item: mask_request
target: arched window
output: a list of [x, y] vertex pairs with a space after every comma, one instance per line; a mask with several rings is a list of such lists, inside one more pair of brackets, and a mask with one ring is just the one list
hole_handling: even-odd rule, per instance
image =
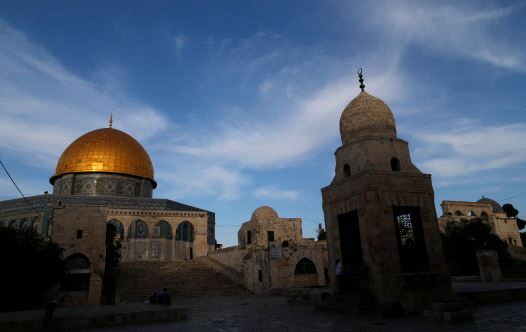
[[304, 274], [316, 274], [316, 268], [313, 262], [310, 260], [306, 258], [301, 258], [303, 259], [300, 259], [296, 266], [295, 271], [295, 275]]
[[61, 289], [65, 291], [88, 291], [89, 287], [90, 275], [90, 269], [91, 265], [89, 260], [84, 254], [77, 253], [65, 258], [64, 263], [65, 275], [61, 283]]
[[185, 221], [180, 224], [179, 225], [176, 230], [176, 240], [190, 242], [194, 240], [194, 231], [193, 227], [191, 223], [187, 221]]
[[462, 216], [463, 215], [461, 211], [457, 210], [456, 212], [455, 210], [455, 215], [458, 216]]
[[471, 217], [476, 216], [475, 212], [473, 211], [468, 211], [467, 215]]
[[399, 160], [395, 157], [394, 156], [391, 160], [391, 170], [394, 171], [401, 171], [401, 165]]
[[141, 220], [136, 220], [135, 223], [135, 238], [146, 238], [148, 234], [148, 230], [147, 226], [145, 222]]
[[286, 240], [282, 242], [282, 247], [289, 247], [289, 243], [288, 240]]
[[159, 238], [172, 239], [172, 231], [171, 227], [169, 223], [163, 220], [162, 220], [155, 225], [154, 233], [154, 237]]
[[481, 220], [484, 221], [488, 221], [489, 219], [489, 217], [487, 213], [486, 212], [482, 212], [480, 216]]
[[345, 164], [343, 168], [343, 176], [345, 177], [349, 177], [351, 174], [350, 166], [347, 164]]
[[124, 238], [124, 227], [120, 221], [116, 219], [112, 219], [107, 223], [113, 225], [115, 228], [116, 234], [118, 234], [121, 240]]

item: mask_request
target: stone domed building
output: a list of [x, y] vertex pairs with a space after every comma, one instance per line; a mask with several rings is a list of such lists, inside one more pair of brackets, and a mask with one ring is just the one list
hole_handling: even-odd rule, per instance
[[438, 292], [449, 293], [450, 281], [443, 257], [440, 233], [437, 224], [431, 175], [422, 173], [411, 161], [407, 142], [397, 137], [396, 126], [393, 113], [383, 101], [365, 92], [361, 72], [359, 72], [362, 91], [343, 110], [340, 121], [341, 146], [335, 152], [336, 162], [335, 175], [330, 185], [321, 189], [331, 268], [331, 280], [335, 280], [334, 275], [336, 258], [343, 262], [345, 276], [353, 287], [368, 285], [353, 291], [362, 292], [367, 288], [383, 309], [401, 305], [406, 309], [419, 310], [428, 305], [430, 299]]
[[102, 282], [105, 270], [107, 233], [116, 234], [122, 242], [122, 261], [161, 261], [186, 260], [206, 255], [215, 249], [215, 213], [166, 199], [152, 199], [152, 193], [157, 185], [154, 176], [154, 167], [148, 154], [139, 142], [124, 132], [112, 127], [111, 117], [109, 128], [98, 129], [84, 134], [68, 146], [58, 160], [55, 173], [49, 180], [54, 188], [52, 193], [27, 198], [28, 203], [23, 199], [15, 199], [0, 202], [0, 222], [12, 227], [32, 227], [46, 237], [58, 243], [64, 250], [65, 265], [70, 278], [61, 286], [75, 296], [73, 302], [97, 304], [101, 303]]
[[458, 201], [452, 201], [446, 200], [442, 201], [441, 205], [443, 213], [439, 220], [439, 225], [441, 232], [445, 233], [446, 225], [450, 222], [473, 221], [480, 220], [490, 226], [493, 232], [510, 246], [517, 247], [523, 247], [518, 226], [515, 218], [508, 217], [500, 204], [494, 200], [486, 197], [483, 197], [476, 202]]

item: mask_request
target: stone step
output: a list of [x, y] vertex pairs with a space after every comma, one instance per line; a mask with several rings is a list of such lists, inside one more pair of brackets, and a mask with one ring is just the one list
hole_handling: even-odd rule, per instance
[[153, 262], [147, 261], [121, 262], [120, 273], [118, 284], [117, 296], [120, 302], [143, 301], [147, 299], [157, 290], [166, 287], [173, 297], [192, 297], [208, 295], [225, 295], [248, 294], [248, 291], [212, 268], [203, 260], [206, 258], [198, 258], [193, 260], [169, 262]]

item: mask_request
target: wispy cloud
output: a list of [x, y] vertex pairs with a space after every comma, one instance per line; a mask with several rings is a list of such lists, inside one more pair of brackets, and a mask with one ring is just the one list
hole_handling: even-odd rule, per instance
[[456, 3], [433, 3], [417, 1], [395, 1], [387, 3], [381, 2], [372, 3], [369, 8], [376, 19], [364, 21], [365, 24], [379, 29], [388, 36], [389, 42], [418, 45], [429, 52], [448, 55], [466, 57], [489, 63], [496, 66], [525, 72], [526, 68], [524, 49], [518, 44], [505, 37], [505, 32], [499, 30], [499, 23], [517, 13], [523, 11], [522, 7], [513, 6], [503, 7], [490, 7], [482, 8], [478, 5], [464, 5]]
[[117, 93], [115, 88], [106, 89], [97, 84], [81, 78], [72, 73], [47, 51], [27, 38], [24, 34], [12, 28], [5, 22], [0, 19], [0, 95], [0, 149], [24, 158], [29, 165], [49, 168], [54, 166], [58, 157], [65, 147], [80, 134], [106, 125], [109, 114], [113, 112], [116, 128], [122, 128], [140, 140], [144, 140], [166, 127], [167, 121], [158, 111], [149, 106]]
[[469, 127], [464, 126], [453, 127], [448, 130], [441, 128], [442, 132], [416, 134], [416, 137], [427, 143], [430, 147], [429, 151], [433, 151], [433, 155], [428, 157], [422, 164], [422, 168], [440, 177], [455, 177], [482, 171], [498, 169], [526, 163], [526, 147], [523, 143], [526, 139], [526, 124], [521, 123], [503, 126], [487, 126], [481, 125]]
[[299, 194], [297, 191], [280, 189], [280, 188], [273, 186], [264, 186], [256, 189], [253, 195], [257, 198], [264, 199], [283, 199], [294, 200], [298, 198]]
[[175, 49], [175, 54], [177, 59], [180, 60], [181, 58], [184, 47], [186, 46], [187, 40], [184, 35], [183, 35], [180, 34], [173, 37], [172, 38], [172, 42]]

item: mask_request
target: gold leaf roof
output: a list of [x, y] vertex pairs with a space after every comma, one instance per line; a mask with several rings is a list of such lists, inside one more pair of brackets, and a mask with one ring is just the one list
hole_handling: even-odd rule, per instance
[[109, 173], [116, 173], [130, 175], [151, 180], [155, 188], [153, 165], [150, 158], [146, 151], [140, 143], [129, 135], [119, 130], [112, 128], [102, 128], [87, 133], [78, 138], [68, 146], [62, 154], [57, 164], [55, 174], [50, 180], [52, 184], [56, 178], [64, 174], [71, 173], [84, 173], [88, 172]]

